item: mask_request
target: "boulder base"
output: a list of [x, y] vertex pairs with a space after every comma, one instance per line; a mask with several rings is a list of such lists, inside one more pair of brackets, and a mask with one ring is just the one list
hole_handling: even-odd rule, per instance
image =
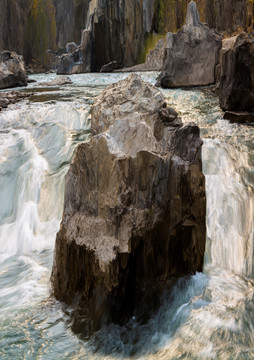
[[122, 323], [134, 314], [143, 299], [156, 299], [166, 282], [170, 279], [202, 270], [206, 233], [205, 179], [201, 169], [201, 141], [198, 127], [193, 123], [183, 124], [177, 113], [172, 109], [167, 109], [162, 93], [150, 84], [144, 82], [136, 74], [110, 86], [97, 98], [92, 110], [92, 136], [91, 140], [78, 146], [66, 178], [64, 213], [60, 230], [56, 239], [54, 263], [51, 280], [55, 297], [74, 307], [75, 320], [81, 312], [83, 319], [79, 324], [79, 331], [86, 333], [93, 331], [110, 322]]

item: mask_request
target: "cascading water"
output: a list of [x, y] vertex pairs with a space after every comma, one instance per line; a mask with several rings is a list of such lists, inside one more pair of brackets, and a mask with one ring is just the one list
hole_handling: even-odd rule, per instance
[[[50, 298], [49, 278], [51, 270], [55, 235], [59, 227], [63, 207], [64, 179], [74, 148], [78, 142], [85, 141], [89, 132], [90, 122], [90, 106], [94, 97], [108, 84], [119, 80], [128, 74], [86, 74], [72, 76], [73, 84], [61, 89], [51, 89], [36, 85], [30, 85], [33, 94], [28, 103], [14, 105], [0, 114], [0, 316], [0, 359], [114, 359], [118, 358], [157, 359], [254, 359], [254, 270], [253, 249], [254, 155], [253, 148], [254, 130], [252, 126], [232, 125], [221, 119], [221, 112], [218, 106], [218, 101], [208, 89], [182, 90], [163, 90], [168, 103], [180, 113], [184, 121], [194, 121], [199, 124], [204, 141], [203, 150], [203, 170], [206, 176], [207, 200], [207, 247], [204, 273], [179, 280], [173, 288], [165, 289], [160, 309], [147, 324], [138, 324], [134, 318], [124, 327], [112, 325], [98, 332], [92, 339], [84, 340], [75, 334], [75, 326], [68, 315], [69, 308], [64, 313], [61, 304]], [[148, 72], [142, 78], [153, 83], [157, 74]], [[50, 80], [53, 75], [35, 75], [36, 81]]]

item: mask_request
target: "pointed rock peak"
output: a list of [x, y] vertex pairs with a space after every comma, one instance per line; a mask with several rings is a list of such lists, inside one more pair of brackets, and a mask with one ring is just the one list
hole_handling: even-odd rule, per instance
[[195, 1], [190, 1], [190, 3], [188, 5], [186, 20], [185, 26], [198, 26], [202, 25], [197, 8]]

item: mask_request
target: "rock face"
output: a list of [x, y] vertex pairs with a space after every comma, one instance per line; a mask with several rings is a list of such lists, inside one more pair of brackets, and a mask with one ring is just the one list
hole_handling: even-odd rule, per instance
[[167, 109], [164, 98], [160, 91], [151, 85], [142, 81], [136, 74], [109, 87], [97, 99], [92, 110], [92, 140], [77, 146], [66, 180], [64, 211], [61, 227], [56, 239], [54, 263], [51, 277], [53, 292], [56, 298], [73, 306], [77, 313], [79, 309], [86, 318], [81, 331], [86, 332], [92, 331], [111, 321], [121, 323], [134, 313], [143, 295], [158, 294], [168, 279], [202, 270], [203, 258], [205, 246], [206, 219], [205, 182], [201, 169], [201, 148], [202, 142], [199, 136], [199, 128], [193, 123], [183, 124], [174, 109]]
[[18, 55], [14, 52], [6, 51], [0, 52], [0, 89], [10, 88], [14, 87], [23, 86], [27, 86], [27, 77], [23, 60], [22, 56]]
[[223, 45], [221, 53], [221, 65], [220, 88], [219, 93], [220, 101], [220, 105], [223, 110], [229, 110], [238, 111], [251, 110], [254, 106], [254, 44], [245, 33], [239, 35], [228, 39], [223, 40]]
[[168, 88], [209, 85], [215, 83], [215, 72], [216, 66], [219, 62], [219, 50], [221, 46], [220, 38], [211, 30], [206, 26], [200, 22], [199, 15], [194, 1], [191, 1], [188, 6], [186, 22], [182, 30], [176, 34], [170, 33], [166, 34], [166, 39], [163, 72], [158, 78], [157, 85]]

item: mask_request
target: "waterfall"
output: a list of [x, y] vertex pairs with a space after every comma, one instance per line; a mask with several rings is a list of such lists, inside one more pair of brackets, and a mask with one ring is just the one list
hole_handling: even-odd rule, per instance
[[[107, 85], [126, 77], [127, 74], [82, 74], [71, 76], [74, 84], [61, 89], [42, 90], [39, 85], [32, 85], [34, 94], [30, 103], [13, 105], [0, 114], [0, 359], [65, 359], [111, 360], [120, 358], [141, 360], [208, 359], [254, 359], [254, 304], [253, 215], [254, 199], [253, 182], [254, 154], [253, 127], [234, 125], [222, 120], [217, 98], [207, 90], [198, 89], [186, 90], [163, 90], [169, 105], [176, 109], [184, 121], [195, 121], [200, 127], [204, 143], [202, 152], [207, 194], [207, 241], [204, 272], [180, 279], [165, 291], [159, 308], [146, 324], [139, 324], [133, 316], [125, 327], [112, 324], [87, 341], [77, 336], [78, 330], [67, 314], [73, 310], [68, 308], [63, 311], [61, 304], [50, 298], [50, 278], [55, 237], [62, 217], [64, 189], [64, 179], [76, 144], [86, 140], [90, 122], [90, 110], [93, 99]], [[32, 75], [38, 82], [51, 80], [52, 75]], [[142, 75], [144, 80], [155, 83], [156, 74], [147, 73]]]
[[244, 151], [240, 152], [238, 148], [219, 140], [211, 139], [204, 140], [203, 151], [203, 170], [206, 176], [207, 210], [207, 234], [206, 257], [206, 264], [216, 265], [233, 271], [238, 274], [244, 274], [248, 276], [254, 276], [253, 248], [254, 234], [254, 200], [253, 193], [248, 185], [244, 183], [244, 178], [247, 178], [246, 170], [249, 168], [247, 155]]
[[27, 254], [33, 251], [38, 251], [48, 248], [52, 249], [54, 245], [55, 235], [59, 227], [62, 213], [64, 190], [64, 177], [68, 169], [75, 141], [75, 133], [88, 129], [87, 113], [70, 105], [62, 104], [57, 106], [32, 106], [30, 110], [9, 111], [2, 114], [1, 119], [2, 132], [0, 135], [0, 261], [16, 254]]

